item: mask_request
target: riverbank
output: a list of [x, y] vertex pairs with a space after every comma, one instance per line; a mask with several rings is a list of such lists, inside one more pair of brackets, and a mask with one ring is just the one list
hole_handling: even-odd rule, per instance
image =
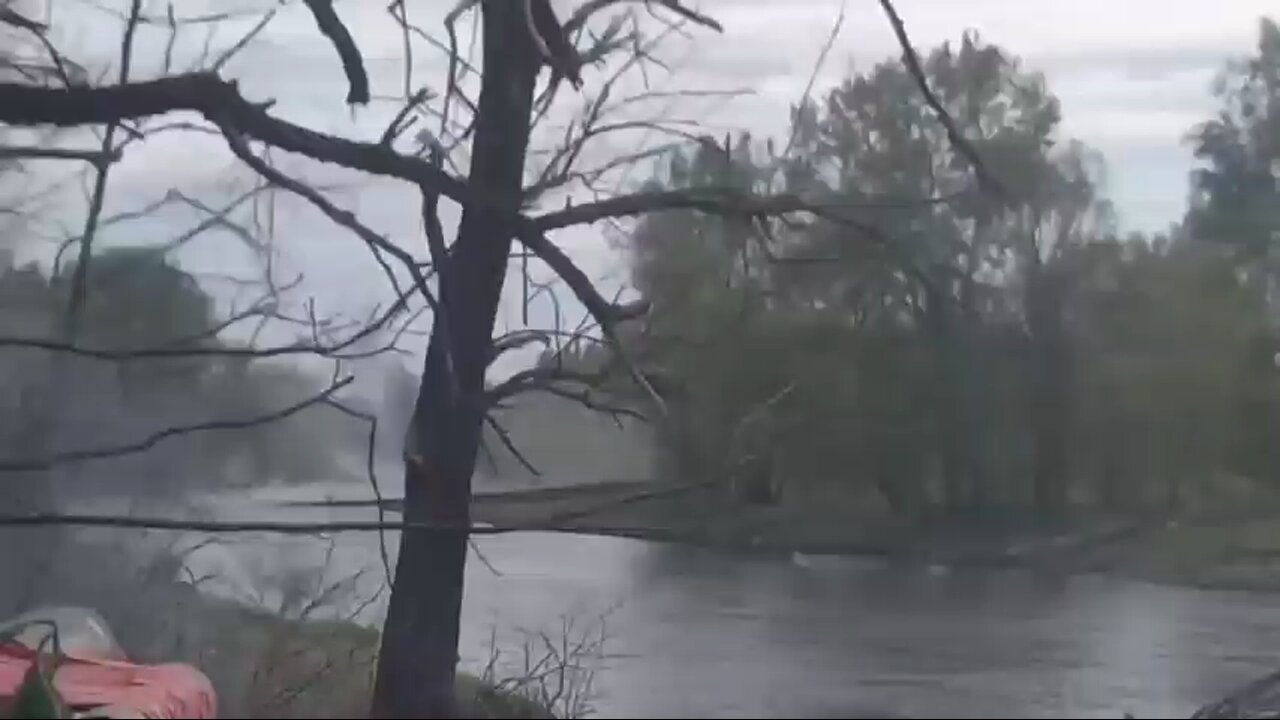
[[[600, 539], [529, 535], [480, 540], [498, 568], [525, 571], [497, 581], [479, 566], [471, 579], [474, 602], [493, 605], [484, 614], [514, 628], [530, 621], [525, 606], [540, 603], [537, 618], [548, 618], [572, 606], [569, 600], [580, 592], [597, 599], [622, 591], [637, 604], [629, 616], [610, 619], [611, 635], [625, 638], [624, 653], [662, 659], [610, 667], [605, 697], [626, 696], [628, 682], [673, 693], [683, 706], [728, 714], [724, 707], [767, 708], [773, 696], [757, 693], [738, 702], [742, 686], [774, 678], [796, 659], [787, 651], [793, 642], [820, 642], [831, 674], [863, 677], [867, 684], [856, 692], [844, 690], [843, 682], [793, 676], [787, 707], [850, 708], [870, 700], [923, 717], [952, 702], [962, 702], [976, 714], [1003, 706], [993, 700], [1011, 691], [1002, 683], [985, 688], [986, 698], [947, 694], [946, 681], [953, 664], [911, 660], [920, 682], [936, 689], [894, 693], [876, 683], [904, 672], [893, 649], [919, 642], [926, 658], [939, 641], [970, 648], [992, 628], [1001, 628], [1013, 644], [955, 659], [956, 667], [984, 667], [1007, 675], [1010, 686], [1034, 685], [1035, 675], [1018, 676], [1025, 658], [1068, 658], [1056, 672], [1074, 672], [1074, 657], [1106, 652], [1114, 613], [1163, 611], [1166, 623], [1198, 622], [1189, 610], [1202, 604], [1266, 606], [1266, 599], [1228, 599], [1125, 582], [1117, 596], [1112, 582], [1038, 583], [1023, 573], [985, 573], [986, 600], [956, 587], [909, 573], [878, 574], [869, 583], [858, 574], [824, 573], [821, 559], [809, 570], [716, 553], [686, 553], [680, 547], [634, 552], [641, 545]], [[367, 706], [376, 634], [349, 623], [317, 620], [303, 623], [257, 611], [176, 584], [142, 584], [113, 567], [108, 578], [76, 571], [81, 583], [73, 601], [113, 605], [109, 619], [136, 658], [193, 662], [213, 677], [228, 717], [334, 717]], [[1166, 701], [1158, 691], [1124, 690], [1106, 698], [1104, 705], [1118, 716], [1138, 696], [1165, 716], [1225, 691], [1262, 670], [1237, 667], [1199, 646], [1179, 651], [1219, 676]], [[743, 601], [758, 609], [787, 607], [792, 623], [743, 623]], [[604, 702], [617, 715], [649, 707], [644, 692]], [[1267, 657], [1268, 649], [1251, 649], [1250, 638], [1229, 633], [1230, 653]], [[860, 621], [853, 630], [830, 618], [878, 618], [888, 625], [872, 636]], [[893, 611], [882, 615], [884, 592], [895, 594], [890, 607], [911, 609], [905, 618]], [[483, 672], [483, 653], [472, 647], [466, 667]], [[666, 592], [631, 592], [646, 577]], [[765, 635], [758, 644], [740, 646], [735, 640], [758, 631]], [[1084, 614], [1052, 612], [1057, 604], [1096, 610]], [[1152, 647], [1152, 667], [1165, 668], [1159, 657], [1171, 649]], [[1124, 657], [1112, 658], [1102, 664], [1123, 672]], [[1046, 633], [1059, 638], [1057, 649], [1041, 645]], [[991, 614], [993, 597], [1000, 607], [1026, 609]], [[685, 663], [675, 675], [665, 670], [668, 661]], [[661, 714], [675, 705], [653, 698]], [[1075, 680], [1093, 688], [1089, 671]], [[84, 565], [107, 566], [76, 553]], [[1169, 530], [1178, 537], [1195, 528], [1176, 527]], [[1021, 658], [1017, 667], [1002, 664], [1007, 657]], [[947, 629], [929, 624], [947, 616]], [[689, 659], [710, 653], [706, 665]], [[619, 566], [630, 568], [619, 577], [610, 573]], [[1131, 676], [1135, 688], [1150, 681]], [[603, 556], [589, 548], [614, 548]], [[716, 629], [703, 628], [718, 616]], [[577, 590], [559, 594], [566, 584]]]
[[504, 526], [553, 527], [562, 531], [712, 547], [729, 551], [794, 555], [835, 555], [863, 557], [888, 563], [959, 567], [1029, 567], [1053, 571], [1106, 573], [1198, 588], [1280, 592], [1280, 506], [1248, 505], [1174, 517], [1091, 517], [1051, 531], [990, 523], [967, 526], [893, 523], [875, 509], [851, 508], [847, 502], [818, 502], [799, 507], [741, 506], [727, 507], [721, 494], [711, 489], [666, 488], [643, 482], [615, 482], [579, 487], [538, 489], [477, 495], [473, 508], [475, 521]]
[[[263, 577], [233, 596], [207, 588], [217, 569], [194, 574], [183, 566], [191, 551], [182, 548], [210, 545], [197, 539], [190, 544], [176, 539], [153, 544], [136, 535], [122, 543], [106, 542], [100, 533], [66, 530], [58, 542], [55, 561], [38, 577], [9, 574], [10, 591], [21, 583], [38, 582], [39, 588], [7, 610], [10, 616], [44, 607], [88, 606], [103, 617], [128, 657], [142, 663], [184, 662], [197, 667], [208, 676], [216, 689], [220, 717], [324, 718], [363, 717], [368, 713], [378, 647], [378, 631], [354, 620], [362, 608], [380, 598], [381, 591], [370, 596], [354, 584], [354, 575], [328, 576], [327, 565], [307, 574], [301, 584], [288, 572]], [[527, 681], [511, 663], [498, 663], [521, 648], [494, 647], [490, 664], [481, 656], [460, 669], [457, 691], [463, 718], [552, 718], [542, 685]], [[285, 602], [285, 597], [297, 592], [296, 602]], [[24, 536], [10, 533], [9, 540], [21, 540]]]
[[[199, 668], [211, 679], [217, 692], [220, 717], [323, 718], [364, 717], [368, 711], [378, 647], [378, 631], [344, 620], [300, 619], [285, 617], [191, 590], [188, 585], [174, 584], [147, 588], [148, 602], [155, 603], [158, 595], [166, 597], [164, 613], [139, 622], [135, 617], [119, 623], [119, 612], [109, 622], [132, 658], [145, 662], [186, 662]], [[555, 715], [517, 685], [482, 672], [478, 674], [460, 671], [456, 688], [461, 718], [551, 718]]]
[[[496, 605], [507, 623], [520, 623], [524, 604], [537, 603], [549, 588], [582, 583], [577, 591], [599, 599], [612, 585], [601, 560], [630, 567], [626, 588], [633, 604], [609, 622], [624, 654], [646, 659], [610, 664], [601, 688], [612, 716], [637, 717], [639, 707], [670, 717], [678, 705], [698, 716], [768, 716], [776, 695], [747, 690], [742, 686], [779, 684], [787, 707], [820, 709], [818, 716], [837, 717], [830, 709], [883, 705], [913, 717], [928, 717], [955, 702], [969, 714], [1013, 715], [1003, 703], [1015, 695], [1044, 718], [1103, 707], [1115, 718], [1127, 710], [1141, 716], [1186, 717], [1196, 705], [1263, 673], [1270, 657], [1264, 630], [1274, 627], [1265, 598], [1231, 597], [1095, 578], [1069, 578], [1045, 583], [1027, 573], [977, 572], [946, 578], [916, 573], [825, 572], [820, 560], [814, 570], [718, 553], [651, 547], [634, 556], [638, 543], [562, 536], [510, 537], [480, 541], [498, 567], [507, 570], [532, 547], [551, 562], [522, 565], [527, 575], [485, 581], [486, 571], [476, 568], [475, 601], [504, 596]], [[239, 667], [216, 665], [209, 670], [225, 673], [225, 685], [251, 684], [266, 701], [314, 676], [321, 657], [366, 679], [372, 659], [346, 660], [352, 637], [372, 640], [373, 632], [354, 630], [350, 636], [321, 622], [300, 627], [284, 619], [276, 629], [250, 618], [212, 640], [219, 654], [240, 647]], [[367, 699], [367, 685], [342, 679], [316, 682], [295, 702], [324, 710], [335, 692], [344, 703]], [[1092, 700], [1064, 700], [1036, 684], [1044, 672], [1053, 678], [1048, 684], [1077, 683]], [[287, 640], [260, 646], [229, 641], [227, 636], [279, 635], [283, 627]], [[795, 642], [823, 672], [785, 670], [796, 663]], [[1182, 623], [1216, 639], [1179, 644]], [[258, 679], [258, 668], [275, 664], [280, 657], [289, 661], [290, 671]], [[1158, 678], [1169, 671], [1192, 679], [1190, 685], [1168, 686]], [[1133, 612], [1145, 619], [1131, 635], [1122, 619]], [[909, 679], [913, 686], [897, 691], [880, 683]], [[603, 557], [587, 548], [603, 546], [622, 551]], [[858, 689], [845, 691], [833, 675], [855, 683]], [[645, 696], [655, 692], [681, 698], [675, 702]], [[1239, 630], [1244, 617], [1263, 630]], [[557, 601], [540, 618], [570, 606]], [[283, 716], [316, 716], [297, 707]], [[305, 664], [291, 657], [305, 647]], [[1150, 652], [1137, 659], [1134, 649], [1146, 646]], [[951, 648], [937, 658], [935, 644]], [[1114, 634], [1128, 637], [1117, 650]], [[1092, 658], [1088, 667], [1078, 666], [1080, 657]], [[1237, 616], [1241, 603], [1254, 610]]]
[[1235, 518], [1179, 518], [1161, 523], [1121, 542], [1100, 548], [1084, 560], [1086, 569], [1125, 575], [1154, 582], [1207, 589], [1259, 592], [1280, 592], [1280, 515], [1271, 513], [1255, 513]]
[[[205, 650], [203, 668], [219, 676], [224, 717], [320, 718], [363, 717], [368, 712], [378, 647], [378, 632], [346, 621], [305, 620], [289, 619], [202, 596], [197, 602], [208, 623], [212, 621], [221, 629]], [[527, 696], [490, 678], [460, 671], [457, 686], [459, 717], [476, 719], [495, 718], [553, 718], [551, 711]], [[232, 667], [210, 668], [210, 658], [221, 654], [235, 659]], [[239, 689], [238, 698], [223, 691], [223, 687]], [[257, 636], [257, 644], [246, 637]]]

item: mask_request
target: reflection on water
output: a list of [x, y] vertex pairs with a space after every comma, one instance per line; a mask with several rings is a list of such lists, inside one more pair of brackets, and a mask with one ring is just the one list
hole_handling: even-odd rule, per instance
[[[478, 538], [477, 548], [494, 569], [475, 558], [469, 565], [463, 639], [464, 661], [481, 662], [492, 630], [556, 629], [565, 615], [588, 621], [608, 611], [609, 662], [597, 680], [600, 714], [606, 717], [848, 717], [855, 713], [959, 717], [1121, 717], [1126, 711], [1141, 717], [1186, 717], [1198, 705], [1280, 664], [1280, 617], [1268, 597], [1167, 588], [1102, 577], [1063, 578], [1016, 571], [935, 571], [892, 569], [873, 563], [827, 558], [752, 557], [618, 539], [530, 534]], [[339, 538], [343, 564], [380, 568], [375, 536], [351, 535]], [[236, 545], [232, 552], [251, 552], [250, 546]]]

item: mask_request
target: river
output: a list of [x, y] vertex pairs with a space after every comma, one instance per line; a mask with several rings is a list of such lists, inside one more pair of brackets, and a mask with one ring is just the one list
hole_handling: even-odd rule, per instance
[[[512, 647], [522, 630], [541, 630], [557, 638], [567, 617], [582, 631], [604, 615], [605, 657], [595, 679], [596, 707], [601, 717], [848, 717], [853, 714], [966, 717], [1186, 717], [1201, 704], [1280, 665], [1280, 619], [1275, 597], [1166, 587], [1101, 576], [1060, 577], [1017, 570], [991, 571], [908, 570], [831, 557], [752, 557], [624, 539], [527, 533], [479, 538], [468, 570], [462, 646], [464, 663], [474, 667], [484, 659], [494, 631], [500, 647]], [[328, 547], [316, 539], [232, 542], [193, 560], [235, 582], [260, 582], [276, 574], [262, 563], [314, 565]], [[382, 571], [376, 534], [337, 537], [331, 559], [340, 573], [365, 568], [366, 588], [381, 583]], [[375, 602], [361, 620], [376, 623], [381, 605]], [[232, 515], [243, 518], [253, 505], [237, 502]], [[343, 509], [341, 517], [369, 516]]]

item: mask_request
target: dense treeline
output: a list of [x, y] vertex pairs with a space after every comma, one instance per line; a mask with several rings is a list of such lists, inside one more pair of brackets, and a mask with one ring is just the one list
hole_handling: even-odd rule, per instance
[[864, 227], [836, 222], [725, 221], [680, 210], [652, 216], [639, 225], [630, 244], [635, 287], [654, 307], [644, 326], [628, 330], [645, 366], [666, 383], [672, 409], [656, 433], [666, 478], [722, 478], [737, 500], [788, 504], [835, 488], [875, 500], [900, 518], [1002, 516], [1054, 521], [1086, 507], [1130, 512], [1187, 508], [1280, 484], [1280, 375], [1274, 250], [1280, 237], [1280, 28], [1263, 20], [1256, 56], [1226, 69], [1216, 88], [1222, 113], [1188, 132], [1198, 163], [1185, 220], [1163, 233], [1121, 235], [1105, 192], [1103, 157], [1060, 132], [1061, 108], [1043, 80], [1007, 52], [973, 35], [935, 49], [924, 60], [929, 82], [998, 185], [981, 188], [973, 164], [957, 150], [899, 61], [885, 62], [792, 109], [789, 136], [782, 141], [739, 136], [673, 157], [653, 183], [655, 188], [734, 187], [799, 193], [844, 207]]
[[[67, 451], [121, 447], [167, 429], [219, 420], [251, 420], [304, 400], [325, 389], [326, 378], [312, 376], [291, 364], [242, 354], [133, 358], [123, 363], [10, 346], [3, 354], [3, 381], [0, 382], [0, 449], [10, 461], [56, 456]], [[274, 424], [180, 435], [158, 444], [149, 453], [124, 455], [88, 464], [57, 464], [51, 473], [40, 473], [31, 479], [77, 497], [133, 494], [138, 497], [177, 499], [188, 492], [334, 477], [334, 467], [359, 467], [359, 460], [350, 463], [342, 455], [359, 451], [368, 431], [341, 414], [319, 405]], [[217, 332], [227, 323], [214, 300], [193, 277], [169, 260], [162, 248], [117, 247], [96, 254], [88, 273], [76, 346], [120, 352], [199, 347], [210, 351], [235, 345]], [[0, 264], [0, 337], [58, 341], [66, 321], [66, 296], [74, 271], [74, 262], [51, 276], [35, 265]], [[48, 487], [26, 500], [47, 503]]]

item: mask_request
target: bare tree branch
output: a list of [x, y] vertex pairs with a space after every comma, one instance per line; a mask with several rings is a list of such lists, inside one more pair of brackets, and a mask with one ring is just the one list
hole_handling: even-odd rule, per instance
[[[350, 417], [366, 422], [369, 427], [369, 435], [367, 441], [366, 470], [370, 485], [378, 505], [378, 522], [385, 521], [385, 503], [376, 472], [376, 461], [378, 430], [378, 419], [376, 415], [356, 410], [332, 398], [327, 398], [322, 402]], [[380, 556], [384, 569], [386, 580], [389, 584], [392, 580], [392, 572], [385, 532], [379, 532], [379, 544]]]
[[455, 534], [461, 530], [478, 535], [507, 533], [522, 529], [517, 527], [476, 526], [459, 528], [440, 524], [364, 521], [291, 522], [223, 521], [192, 520], [168, 518], [103, 515], [72, 513], [38, 513], [34, 514], [0, 514], [0, 527], [78, 526], [218, 533], [270, 533], [290, 535], [313, 535], [340, 532], [383, 532], [388, 531], [437, 532]]
[[[449, 175], [422, 158], [399, 154], [379, 144], [353, 141], [313, 131], [272, 117], [240, 96], [234, 83], [224, 82], [214, 74], [196, 73], [120, 86], [55, 90], [0, 82], [0, 121], [15, 124], [48, 123], [70, 125], [103, 122], [122, 116], [139, 117], [181, 109], [197, 110], [224, 127], [232, 128], [270, 145], [316, 159], [375, 174], [401, 178], [437, 192], [465, 206], [475, 205], [503, 213], [492, 201], [471, 194], [463, 181]], [[528, 244], [543, 245], [532, 233], [605, 219], [669, 209], [689, 208], [714, 213], [762, 215], [802, 212], [822, 214], [823, 206], [793, 195], [754, 196], [714, 189], [700, 189], [636, 194], [580, 205], [544, 215], [531, 222], [518, 215], [512, 218], [520, 238]]]
[[413, 84], [412, 80], [414, 67], [413, 46], [411, 39], [406, 5], [405, 0], [392, 0], [387, 7], [388, 13], [400, 24], [402, 32], [403, 93], [407, 101], [410, 98]]
[[[138, 23], [144, 25], [216, 25], [229, 20], [235, 20], [248, 17], [257, 14], [256, 10], [249, 8], [240, 10], [207, 13], [178, 16], [169, 11], [164, 15], [145, 13], [138, 14]], [[127, 19], [127, 14], [120, 11], [113, 7], [103, 4], [97, 0], [80, 0], [80, 2], [121, 20]]]
[[47, 25], [41, 22], [30, 19], [12, 9], [7, 3], [4, 5], [0, 5], [0, 23], [6, 24], [35, 33], [43, 33], [47, 31]]
[[[846, 14], [846, 0], [842, 0], [837, 17], [831, 28], [826, 41], [823, 45], [812, 69], [801, 97], [801, 104], [808, 102], [818, 75], [843, 27]], [[786, 144], [781, 154], [783, 158], [788, 157], [796, 142], [800, 126], [798, 123], [793, 122]]]
[[491, 402], [497, 402], [523, 392], [533, 389], [539, 389], [558, 381], [567, 381], [593, 387], [607, 377], [607, 368], [603, 371], [590, 373], [554, 366], [542, 366], [519, 371], [489, 390], [487, 394]]
[[619, 322], [642, 315], [647, 311], [647, 305], [641, 303], [622, 306], [610, 302], [601, 295], [589, 277], [557, 246], [553, 243], [542, 232], [524, 232], [519, 237], [522, 243], [544, 262], [566, 283], [606, 332], [610, 331]]
[[[540, 366], [518, 372], [489, 390], [486, 394], [488, 405], [492, 407], [515, 395], [535, 391], [542, 391], [575, 401], [592, 410], [613, 416], [615, 421], [624, 416], [646, 422], [649, 418], [634, 408], [619, 404], [606, 402], [592, 391], [611, 377], [611, 367], [606, 367], [597, 372], [584, 372], [558, 366]], [[570, 383], [578, 385], [576, 389], [567, 387], [561, 383]]]
[[407, 116], [432, 97], [431, 91], [424, 87], [408, 96], [401, 109], [388, 125], [380, 139], [380, 144], [389, 146], [399, 135], [410, 126], [415, 118], [409, 118], [410, 122], [406, 122]]
[[179, 32], [179, 26], [173, 4], [173, 0], [168, 0], [166, 7], [166, 18], [169, 31], [169, 35], [163, 55], [162, 67], [162, 71], [166, 74], [170, 72], [172, 68], [173, 51], [176, 45], [177, 39]]
[[[421, 210], [427, 245], [436, 274], [442, 300], [432, 309], [436, 312], [433, 321], [440, 324], [448, 382], [447, 389], [455, 398], [459, 392], [457, 381], [457, 365], [454, 352], [455, 342], [454, 329], [452, 325], [452, 314], [462, 299], [452, 281], [443, 231], [438, 212], [439, 195], [423, 185], [420, 189], [422, 199]], [[437, 160], [442, 156], [438, 149], [433, 149], [431, 155]]]
[[666, 406], [664, 400], [630, 358], [616, 330], [618, 323], [627, 319], [643, 315], [648, 309], [647, 303], [639, 302], [624, 306], [608, 302], [582, 270], [557, 246], [542, 233], [534, 229], [522, 231], [518, 238], [557, 274], [571, 289], [598, 323], [603, 333], [614, 345], [615, 351], [638, 386], [645, 391], [656, 407], [665, 414]]
[[[146, 348], [113, 349], [88, 347], [68, 342], [49, 339], [0, 336], [0, 348], [42, 350], [109, 362], [125, 362], [150, 359], [176, 359], [196, 357], [233, 357], [266, 358], [296, 355], [312, 355], [336, 359], [358, 359], [392, 351], [398, 337], [407, 330], [408, 322], [386, 343], [374, 349], [349, 352], [345, 351], [385, 327], [392, 316], [402, 311], [407, 297], [401, 297], [386, 310], [364, 323], [360, 330], [347, 338], [331, 344], [312, 342], [266, 347], [208, 346], [191, 346], [192, 344], [215, 336], [217, 332], [234, 323], [262, 313], [252, 309], [232, 317], [211, 329], [180, 338], [171, 339]], [[273, 313], [272, 318], [289, 319], [278, 313]]]
[[565, 32], [573, 32], [584, 26], [591, 16], [608, 7], [626, 2], [642, 2], [647, 6], [657, 5], [670, 11], [685, 19], [719, 32], [723, 32], [724, 28], [719, 22], [712, 18], [688, 7], [679, 0], [588, 0], [580, 5], [565, 23]]
[[[273, 7], [261, 16], [258, 22], [236, 42], [221, 54], [217, 60], [209, 68], [215, 72], [219, 71], [238, 54], [256, 37], [265, 29], [278, 12], [278, 8]], [[170, 57], [171, 49], [166, 51], [166, 57]], [[176, 38], [176, 27], [172, 29]], [[168, 67], [168, 59], [165, 66]], [[172, 12], [172, 5], [169, 10]]]
[[[97, 172], [79, 248], [78, 261], [72, 280], [69, 294], [65, 333], [68, 340], [73, 341], [77, 333], [81, 310], [85, 300], [86, 285], [92, 249], [92, 245], [102, 211], [110, 165], [102, 164], [97, 166]], [[122, 86], [128, 83], [132, 57], [133, 42], [141, 9], [141, 0], [132, 0], [130, 12], [121, 44], [119, 82]], [[110, 155], [114, 150], [114, 135], [120, 124], [119, 119], [108, 122], [101, 144], [101, 154]]]
[[229, 215], [245, 202], [256, 199], [262, 193], [270, 188], [270, 184], [260, 183], [243, 193], [232, 202], [220, 209], [216, 209], [195, 198], [190, 197], [178, 190], [173, 193], [174, 198], [206, 214], [206, 219], [188, 231], [165, 244], [170, 248], [180, 246], [193, 237], [215, 226], [223, 228], [237, 237], [247, 248], [260, 257], [269, 257], [269, 249], [262, 238], [257, 236], [247, 228], [229, 219]]
[[[449, 132], [449, 115], [451, 99], [454, 97], [465, 98], [458, 85], [458, 69], [460, 58], [456, 30], [456, 24], [462, 15], [480, 2], [480, 0], [461, 0], [446, 16], [443, 23], [449, 38], [448, 56], [449, 62], [447, 73], [447, 86], [443, 101], [441, 117], [441, 134]], [[474, 103], [472, 106], [474, 114]]]
[[[646, 61], [661, 63], [653, 55], [653, 51], [678, 25], [670, 28], [652, 38], [645, 38], [640, 32], [637, 25], [636, 29], [629, 35], [631, 55], [608, 75], [604, 80], [597, 103], [609, 94], [619, 79], [633, 68], [637, 67], [644, 73]], [[560, 84], [552, 81], [537, 100], [533, 124], [538, 125], [549, 111]], [[606, 41], [597, 49], [603, 54], [627, 45], [615, 45]], [[598, 62], [604, 60], [603, 56], [594, 59]]]
[[346, 100], [347, 104], [366, 104], [370, 101], [369, 82], [361, 55], [350, 33], [333, 8], [333, 0], [302, 0], [311, 12], [320, 30], [330, 41], [337, 51], [348, 80], [349, 88]]
[[51, 159], [80, 160], [99, 166], [120, 160], [120, 152], [115, 148], [107, 152], [100, 150], [78, 150], [40, 146], [0, 145], [0, 159]]
[[[289, 180], [245, 150], [234, 129], [270, 144], [320, 160], [413, 181], [431, 192], [437, 191], [466, 206], [473, 203], [491, 208], [492, 201], [471, 196], [464, 183], [422, 159], [399, 154], [382, 145], [357, 142], [322, 134], [270, 117], [262, 109], [245, 101], [234, 86], [211, 74], [194, 74], [110, 88], [72, 89], [55, 93], [22, 85], [0, 84], [0, 120], [21, 123], [52, 122], [62, 124], [84, 123], [125, 114], [136, 117], [178, 109], [195, 109], [221, 125], [233, 151], [260, 173], [307, 198], [334, 220], [358, 233], [367, 242], [399, 257], [413, 273], [416, 267], [402, 250], [360, 227], [349, 214], [341, 211], [309, 188]], [[737, 196], [710, 198], [677, 192], [664, 196], [641, 194], [571, 208], [531, 221], [518, 214], [512, 219], [518, 238], [566, 281], [610, 338], [619, 316], [576, 265], [543, 234], [543, 230], [616, 216], [680, 207], [693, 207], [720, 213], [749, 210], [752, 215], [813, 208], [813, 204], [792, 197], [748, 199]], [[656, 405], [665, 406], [640, 373], [632, 370], [636, 383], [649, 390]], [[420, 276], [413, 278], [431, 303]], [[12, 97], [17, 103], [4, 103]], [[510, 212], [494, 207], [495, 212]]]
[[438, 311], [437, 303], [432, 294], [425, 278], [412, 255], [359, 222], [352, 213], [339, 208], [314, 189], [274, 168], [253, 153], [243, 139], [230, 127], [224, 133], [233, 153], [253, 169], [274, 184], [296, 194], [310, 202], [335, 223], [352, 231], [375, 251], [375, 257], [382, 266], [392, 286], [398, 288], [398, 282], [393, 272], [377, 252], [386, 252], [399, 260], [411, 276], [417, 289], [434, 311]]
[[748, 193], [736, 188], [697, 187], [685, 189], [645, 191], [572, 206], [532, 218], [534, 227], [544, 232], [576, 225], [588, 224], [611, 218], [640, 215], [667, 210], [693, 210], [708, 214], [745, 217], [776, 216], [798, 213], [806, 213], [844, 224], [861, 224], [871, 229], [871, 224], [850, 217], [842, 211], [907, 207], [948, 202], [956, 199], [957, 195], [934, 198], [893, 200], [889, 199], [863, 202], [821, 202], [790, 193], [763, 195]]
[[[506, 534], [516, 532], [553, 532], [573, 534], [605, 534], [623, 529], [581, 524], [580, 520], [615, 508], [647, 500], [672, 496], [723, 483], [722, 478], [692, 483], [664, 484], [581, 508], [554, 513], [541, 520], [512, 524], [475, 524], [460, 526], [441, 523], [382, 521], [331, 521], [309, 522], [269, 521], [228, 521], [68, 513], [0, 514], [0, 529], [8, 527], [68, 526], [144, 529], [228, 534], [233, 533], [269, 533], [289, 535], [314, 535], [344, 532], [429, 532], [455, 535], [460, 531], [479, 536]], [[367, 505], [364, 501], [295, 503], [310, 507], [351, 507]], [[392, 505], [398, 501], [388, 500], [385, 504]]]
[[514, 442], [506, 428], [490, 413], [486, 412], [484, 416], [485, 421], [498, 437], [500, 441], [525, 469], [536, 477], [542, 477], [542, 473], [532, 463]]
[[542, 58], [552, 70], [552, 85], [562, 78], [567, 79], [575, 89], [580, 88], [582, 83], [580, 71], [582, 60], [569, 40], [569, 34], [556, 17], [549, 0], [517, 0], [521, 3], [531, 39]]
[[[42, 45], [52, 62], [56, 73], [64, 86], [72, 85], [72, 79], [62, 55], [52, 44], [47, 35], [47, 27], [42, 23], [29, 19], [5, 5], [0, 7], [0, 22], [26, 31], [35, 36]], [[78, 74], [83, 75], [83, 68], [77, 67]]]
[[[104, 104], [118, 113], [151, 114], [184, 107], [202, 112], [224, 126], [235, 128], [270, 144], [317, 159], [409, 180], [450, 197], [467, 206], [474, 204], [491, 205], [486, 199], [470, 197], [463, 183], [418, 158], [400, 155], [380, 145], [355, 142], [316, 133], [273, 118], [241, 98], [234, 86], [211, 75], [194, 75], [126, 86], [67, 92], [52, 97], [36, 88], [0, 86], [0, 99], [17, 94], [29, 101], [18, 106], [37, 109], [13, 112], [0, 109], [0, 119], [26, 121], [85, 122], [103, 113]], [[813, 202], [790, 196], [754, 197], [689, 191], [664, 194], [640, 194], [569, 208], [531, 221], [519, 216], [512, 219], [519, 239], [565, 280], [597, 319], [605, 333], [610, 335], [617, 320], [612, 306], [601, 298], [587, 277], [541, 233], [545, 230], [630, 214], [683, 207], [721, 214], [759, 215], [806, 211], [832, 218]], [[875, 237], [879, 235], [864, 223], [860, 229]], [[858, 224], [854, 218], [838, 217], [844, 224]], [[196, 85], [203, 90], [197, 95], [191, 92]]]
[[551, 334], [542, 330], [530, 329], [522, 329], [505, 334], [494, 339], [492, 343], [489, 361], [490, 365], [505, 353], [519, 349], [534, 343], [539, 343], [548, 348], [552, 340]]
[[60, 452], [44, 457], [19, 460], [0, 460], [0, 472], [23, 472], [47, 470], [58, 466], [112, 458], [146, 451], [168, 439], [184, 435], [211, 431], [243, 429], [263, 425], [292, 416], [307, 408], [321, 403], [352, 382], [354, 378], [349, 377], [332, 385], [321, 393], [275, 411], [244, 419], [210, 421], [196, 424], [168, 427], [137, 441], [115, 446]]
[[[221, 208], [215, 210], [188, 197], [175, 189], [171, 189], [162, 197], [137, 209], [125, 211], [100, 219], [97, 225], [98, 229], [119, 223], [145, 217], [169, 203], [180, 201], [211, 215], [169, 242], [170, 248], [178, 247], [216, 225], [235, 225], [226, 219], [229, 214], [266, 188], [261, 186], [249, 190], [234, 198]], [[83, 233], [65, 238], [60, 244], [53, 261], [53, 271], [55, 275], [61, 272], [63, 254], [72, 247], [83, 240]], [[261, 244], [255, 239], [248, 239], [248, 244], [258, 252], [262, 251]]]
[[444, 173], [420, 158], [399, 154], [379, 144], [354, 141], [310, 130], [269, 115], [262, 104], [250, 103], [241, 96], [237, 85], [207, 71], [169, 76], [155, 80], [100, 87], [46, 88], [13, 82], [0, 82], [0, 122], [16, 125], [51, 124], [61, 126], [74, 126], [148, 117], [178, 110], [193, 110], [223, 128], [230, 127], [243, 134], [273, 146], [318, 160], [429, 186], [463, 205], [484, 200], [468, 198], [465, 183]]
[[961, 131], [941, 101], [931, 89], [919, 57], [912, 44], [906, 30], [904, 23], [891, 0], [880, 0], [880, 4], [892, 27], [903, 54], [903, 61], [922, 94], [926, 102], [935, 113], [940, 124], [942, 124], [951, 143], [965, 158], [971, 165], [979, 181], [988, 191], [1002, 199], [1008, 199], [1012, 197], [1006, 186], [990, 173], [977, 150]]

